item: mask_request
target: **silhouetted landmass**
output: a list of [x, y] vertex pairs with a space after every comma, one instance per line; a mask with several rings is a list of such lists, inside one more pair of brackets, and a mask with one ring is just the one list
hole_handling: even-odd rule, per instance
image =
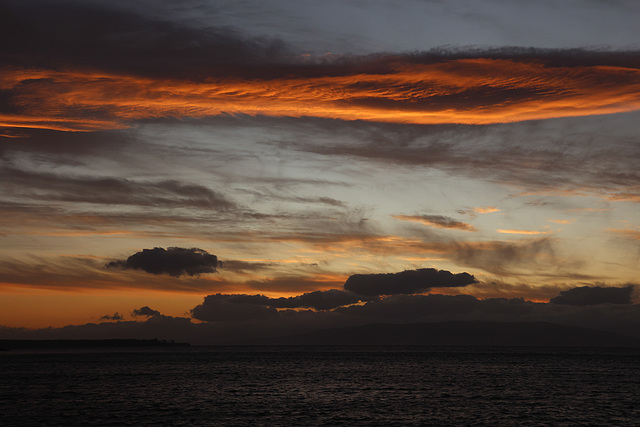
[[115, 339], [85, 340], [58, 339], [60, 340], [0, 340], [0, 349], [5, 350], [44, 349], [69, 349], [92, 348], [115, 348], [148, 347], [181, 347], [188, 346], [191, 344], [171, 342], [154, 339], [147, 340], [137, 339]]
[[259, 344], [292, 345], [421, 345], [454, 346], [560, 346], [583, 347], [640, 347], [640, 339], [620, 334], [578, 327], [561, 325], [544, 322], [526, 322], [510, 323], [479, 321], [453, 321], [438, 323], [390, 324], [369, 324], [355, 327], [324, 329], [304, 334], [262, 340]]

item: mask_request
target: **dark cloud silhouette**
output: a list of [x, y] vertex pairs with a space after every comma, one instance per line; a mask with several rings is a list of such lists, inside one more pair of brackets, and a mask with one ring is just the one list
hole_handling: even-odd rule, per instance
[[449, 296], [445, 295], [394, 295], [360, 304], [320, 311], [302, 310], [281, 310], [263, 305], [269, 298], [259, 295], [218, 294], [207, 296], [203, 302], [192, 310], [192, 318], [206, 321], [198, 324], [187, 318], [177, 318], [161, 315], [148, 317], [145, 321], [131, 321], [109, 322], [32, 330], [21, 328], [0, 327], [0, 339], [97, 339], [116, 338], [161, 339], [191, 342], [193, 344], [222, 344], [245, 343], [249, 340], [303, 333], [325, 328], [345, 327], [377, 323], [390, 323], [397, 324], [417, 322], [429, 323], [455, 321], [480, 322], [548, 322], [556, 324], [590, 328], [640, 337], [640, 304], [602, 304], [583, 306], [531, 302], [518, 298], [507, 299], [503, 298], [478, 299], [470, 295]]
[[295, 308], [299, 307], [308, 308], [312, 308], [320, 310], [326, 310], [355, 303], [361, 301], [363, 297], [351, 292], [335, 289], [311, 292], [293, 297], [275, 299], [270, 303], [279, 308]]
[[631, 285], [623, 287], [603, 287], [595, 286], [593, 287], [587, 286], [575, 288], [560, 292], [558, 296], [551, 299], [549, 303], [558, 304], [580, 306], [603, 304], [633, 304], [632, 297], [634, 287]]
[[315, 291], [292, 297], [269, 298], [263, 295], [235, 295], [228, 301], [238, 304], [249, 304], [262, 305], [277, 308], [311, 308], [319, 310], [328, 310], [362, 301], [363, 297], [351, 292], [335, 289], [323, 291]]
[[151, 308], [147, 306], [143, 306], [142, 308], [136, 309], [133, 310], [132, 315], [136, 317], [141, 316], [147, 316], [145, 317], [154, 316], [158, 316], [162, 314], [159, 311], [151, 309]]
[[132, 255], [125, 260], [118, 260], [105, 264], [107, 268], [137, 269], [153, 274], [166, 274], [176, 277], [183, 275], [193, 276], [205, 273], [213, 273], [217, 271], [218, 261], [216, 256], [198, 248], [188, 248], [170, 247], [166, 249], [159, 247], [151, 249], [145, 249]]
[[100, 316], [100, 320], [122, 320], [125, 318], [117, 312], [112, 315], [105, 315], [101, 317]]
[[[192, 316], [198, 320], [215, 321], [224, 321], [231, 320], [238, 321], [277, 316], [278, 312], [273, 309], [280, 308], [312, 308], [318, 310], [328, 310], [362, 301], [362, 297], [350, 292], [334, 289], [325, 291], [315, 291], [292, 297], [271, 298], [264, 295], [233, 294], [227, 295], [219, 294], [207, 296], [202, 304], [192, 310]], [[255, 308], [246, 307], [251, 306]]]
[[431, 268], [426, 269], [408, 270], [398, 273], [376, 274], [358, 274], [350, 276], [344, 284], [344, 289], [360, 295], [370, 296], [379, 295], [408, 294], [412, 294], [426, 291], [434, 287], [459, 287], [468, 285], [476, 282], [476, 279], [471, 275], [467, 273], [462, 273], [454, 274], [445, 270], [438, 270]]
[[274, 308], [252, 303], [247, 298], [252, 296], [233, 294], [227, 295], [223, 294], [207, 295], [202, 303], [191, 310], [192, 317], [196, 319], [211, 322], [223, 322], [234, 321], [239, 322], [260, 319], [265, 319], [272, 318], [278, 315], [278, 311]]

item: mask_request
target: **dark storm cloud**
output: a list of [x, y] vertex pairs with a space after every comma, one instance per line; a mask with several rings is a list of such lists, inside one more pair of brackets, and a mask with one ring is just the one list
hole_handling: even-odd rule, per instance
[[438, 270], [431, 268], [426, 269], [408, 270], [398, 273], [376, 274], [358, 274], [350, 276], [344, 284], [344, 289], [360, 295], [368, 296], [402, 294], [412, 294], [426, 291], [434, 287], [462, 287], [476, 282], [476, 279], [471, 275], [467, 273], [462, 273], [454, 274], [445, 270]]
[[149, 317], [150, 316], [158, 316], [162, 314], [158, 311], [151, 308], [147, 306], [143, 306], [142, 308], [136, 309], [133, 310], [132, 314], [134, 317], [143, 316]]
[[198, 248], [188, 248], [170, 247], [166, 249], [159, 247], [151, 249], [145, 249], [132, 255], [125, 260], [118, 260], [106, 264], [106, 268], [117, 268], [142, 270], [148, 273], [155, 274], [166, 274], [176, 277], [183, 275], [193, 276], [206, 273], [213, 273], [217, 271], [218, 261], [216, 256]]
[[275, 308], [257, 304], [250, 303], [234, 302], [237, 297], [241, 300], [247, 295], [230, 294], [230, 295], [221, 294], [207, 295], [202, 303], [191, 310], [192, 317], [199, 320], [211, 322], [223, 322], [232, 321], [239, 322], [260, 319], [266, 319], [275, 317], [279, 314]]
[[287, 51], [280, 40], [244, 36], [234, 29], [229, 27], [207, 28], [191, 28], [185, 23], [151, 18], [120, 7], [116, 4], [90, 2], [33, 0], [28, 2], [0, 1], [0, 40], [12, 40], [0, 49], [0, 60], [6, 64], [28, 67], [54, 67], [69, 66], [166, 76], [203, 77], [212, 67], [221, 70], [226, 64], [265, 63], [283, 59]]
[[105, 315], [101, 317], [100, 316], [100, 320], [122, 320], [125, 318], [117, 312], [112, 315]]
[[19, 194], [23, 197], [28, 196], [38, 200], [116, 205], [129, 205], [163, 207], [190, 207], [210, 209], [225, 211], [236, 209], [236, 205], [221, 194], [206, 187], [199, 185], [180, 182], [175, 180], [153, 181], [139, 181], [125, 178], [64, 175], [44, 172], [22, 170], [9, 166], [0, 167], [0, 176], [2, 180], [0, 188], [4, 188], [6, 193], [14, 193]]
[[580, 287], [560, 292], [560, 294], [550, 300], [551, 303], [558, 304], [580, 306], [603, 304], [633, 304], [632, 295], [635, 288], [631, 285], [623, 287], [602, 287], [596, 286], [592, 287], [588, 286]]

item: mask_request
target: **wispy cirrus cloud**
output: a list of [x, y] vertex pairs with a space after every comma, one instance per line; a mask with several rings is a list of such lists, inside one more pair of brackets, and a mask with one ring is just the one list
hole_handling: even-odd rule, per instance
[[502, 211], [498, 208], [494, 206], [482, 206], [478, 207], [474, 207], [469, 209], [463, 209], [458, 211], [458, 213], [471, 216], [472, 217], [474, 217], [480, 214], [484, 214], [498, 212]]
[[629, 239], [634, 240], [640, 240], [640, 230], [638, 229], [610, 229], [607, 231], [621, 235]]
[[477, 229], [470, 224], [459, 221], [452, 218], [438, 215], [393, 215], [392, 217], [399, 220], [416, 222], [427, 226], [448, 229], [454, 229], [464, 231], [477, 231]]
[[235, 210], [237, 206], [220, 193], [203, 186], [169, 180], [154, 182], [135, 180], [117, 177], [108, 177], [65, 175], [47, 172], [25, 170], [3, 165], [0, 169], [0, 175], [3, 181], [0, 186], [5, 189], [7, 195], [17, 194], [24, 199], [28, 198], [69, 203], [87, 203], [107, 205], [129, 205], [153, 207], [185, 207], [213, 209], [223, 211]]

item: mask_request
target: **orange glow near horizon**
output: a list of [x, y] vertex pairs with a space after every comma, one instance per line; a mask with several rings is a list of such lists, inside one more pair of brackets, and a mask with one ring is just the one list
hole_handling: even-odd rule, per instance
[[335, 119], [421, 124], [484, 124], [625, 112], [640, 109], [640, 69], [602, 66], [550, 67], [540, 63], [480, 58], [455, 60], [423, 65], [408, 64], [397, 66], [393, 72], [382, 74], [364, 73], [317, 77], [291, 76], [273, 79], [211, 78], [201, 82], [146, 78], [95, 72], [5, 69], [0, 81], [0, 88], [15, 91], [13, 102], [30, 114], [0, 115], [0, 126], [82, 131], [100, 130], [126, 127], [128, 122], [147, 118], [170, 117], [203, 117], [230, 114], [264, 115], [278, 117], [315, 117]]
[[123, 316], [123, 321], [144, 321], [146, 317], [135, 317], [131, 315], [132, 310], [147, 306], [159, 311], [164, 315], [179, 317], [189, 317], [185, 307], [193, 307], [202, 302], [202, 295], [184, 294], [175, 293], [171, 298], [167, 298], [166, 293], [153, 291], [133, 291], [129, 292], [111, 291], [72, 293], [67, 292], [23, 289], [20, 293], [3, 292], [2, 312], [0, 316], [0, 325], [7, 327], [23, 327], [32, 329], [90, 323], [98, 323], [109, 320], [100, 320], [102, 316], [118, 313]]

